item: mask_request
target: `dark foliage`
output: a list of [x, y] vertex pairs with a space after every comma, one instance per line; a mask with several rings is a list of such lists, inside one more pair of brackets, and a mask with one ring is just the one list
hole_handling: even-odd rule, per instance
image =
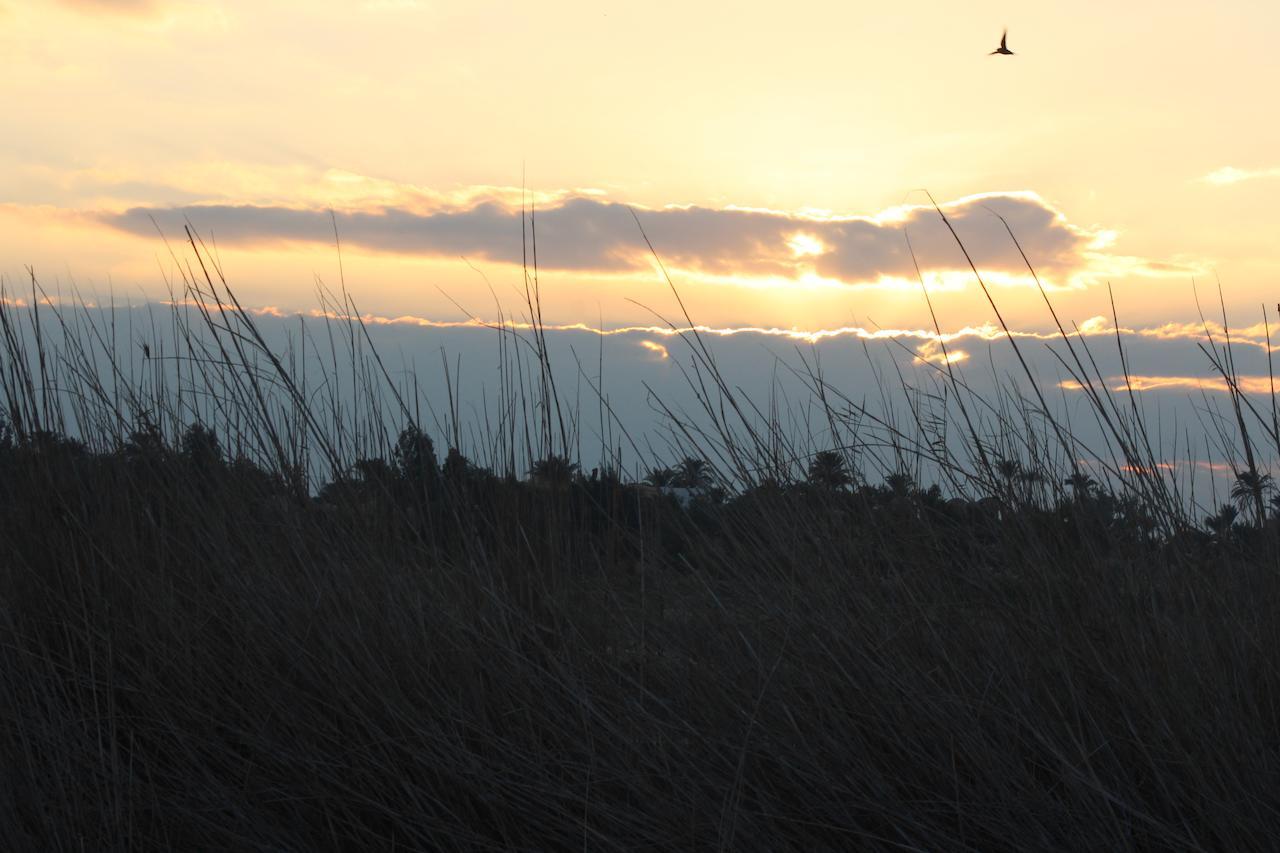
[[[584, 475], [569, 451], [579, 418], [561, 406], [537, 327], [519, 348], [537, 363], [504, 363], [501, 417], [475, 465], [454, 419], [444, 461], [401, 401], [401, 432], [391, 440], [383, 398], [356, 382], [364, 410], [330, 399], [274, 353], [188, 234], [203, 279], [186, 283], [195, 323], [175, 308], [172, 346], [205, 383], [180, 393], [108, 386], [78, 339], [49, 354], [43, 336], [29, 350], [0, 291], [0, 392], [8, 419], [0, 433], [0, 849], [475, 849], [480, 850], [1269, 849], [1280, 830], [1280, 523], [1265, 511], [1274, 488], [1249, 449], [1230, 502], [1199, 526], [1129, 433], [1086, 475], [1068, 438], [1050, 466], [1039, 439], [1005, 419], [960, 454], [891, 426], [858, 447], [835, 436], [816, 454], [750, 422], [679, 423], [683, 461], [634, 482], [609, 463]], [[750, 410], [716, 374], [711, 354], [693, 341], [707, 416]], [[355, 356], [363, 327], [356, 318], [338, 329], [365, 387], [385, 372], [379, 360]], [[846, 406], [813, 375], [828, 424], [839, 424]], [[854, 457], [873, 445], [885, 449], [874, 484]], [[951, 478], [947, 494], [917, 469], [922, 458]], [[190, 399], [207, 400], [211, 427], [191, 422]], [[945, 400], [974, 402], [954, 381]], [[533, 275], [527, 316], [540, 317]], [[1001, 399], [992, 418], [1027, 403]]]
[[[15, 784], [0, 801], [9, 850], [82, 841], [92, 847], [576, 847], [734, 847], [1022, 847], [1252, 847], [1265, 846], [1275, 829], [1278, 581], [1275, 529], [1215, 522], [1213, 538], [1156, 539], [1127, 517], [1124, 502], [1089, 484], [1049, 509], [948, 501], [896, 474], [885, 487], [764, 486], [687, 513], [661, 494], [607, 474], [578, 478], [562, 459], [547, 460], [525, 484], [488, 475], [450, 453], [438, 496], [422, 489], [415, 441], [398, 443], [393, 462], [365, 458], [346, 476], [300, 504], [287, 483], [244, 461], [224, 463], [208, 430], [191, 427], [176, 452], [135, 436], [124, 454], [93, 454], [49, 435], [0, 452], [4, 622], [1, 756]], [[217, 489], [190, 489], [195, 470]]]

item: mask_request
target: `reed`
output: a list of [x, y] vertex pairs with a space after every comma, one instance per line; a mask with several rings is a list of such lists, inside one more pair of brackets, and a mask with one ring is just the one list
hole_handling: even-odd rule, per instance
[[951, 364], [933, 365], [920, 386], [899, 373], [896, 398], [872, 404], [839, 391], [813, 353], [792, 368], [811, 399], [750, 400], [723, 377], [712, 343], [683, 331], [698, 408], [689, 413], [654, 396], [667, 417], [665, 455], [637, 446], [594, 386], [597, 427], [627, 444], [593, 465], [579, 458], [583, 399], [570, 399], [544, 336], [536, 262], [530, 263], [522, 321], [494, 325], [499, 380], [480, 421], [465, 422], [454, 383], [443, 406], [420, 399], [413, 377], [387, 367], [349, 294], [320, 288], [321, 314], [275, 350], [197, 236], [188, 232], [167, 309], [152, 311], [145, 333], [116, 325], [137, 315], [57, 303], [31, 275], [29, 294], [0, 293], [4, 422], [0, 437], [0, 829], [4, 849], [625, 849], [1259, 849], [1280, 830], [1279, 534], [1256, 434], [1280, 444], [1274, 413], [1240, 391], [1228, 341], [1207, 335], [1205, 350], [1230, 389], [1218, 436], [1244, 465], [1231, 506], [1208, 522], [1164, 467], [1136, 396], [1109, 390], [1085, 339], [1059, 324], [1063, 365], [1085, 391], [1104, 443], [1087, 447], [1034, 384], [983, 398]]

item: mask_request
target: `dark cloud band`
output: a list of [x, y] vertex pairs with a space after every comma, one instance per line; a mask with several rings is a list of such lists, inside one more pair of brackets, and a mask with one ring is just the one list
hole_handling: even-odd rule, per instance
[[[695, 207], [636, 210], [640, 222], [662, 259], [671, 266], [714, 274], [791, 277], [810, 270], [824, 277], [851, 284], [891, 277], [914, 277], [915, 270], [907, 242], [908, 235], [922, 267], [928, 271], [964, 269], [968, 266], [949, 231], [933, 208], [910, 207], [891, 217], [808, 218], [779, 212]], [[516, 264], [522, 258], [521, 211], [490, 201], [462, 208], [423, 212], [394, 207], [334, 213], [342, 242], [375, 251], [424, 256], [475, 257]], [[943, 206], [962, 241], [981, 270], [1025, 272], [1022, 258], [996, 214], [1005, 218], [1031, 260], [1048, 275], [1068, 274], [1081, 268], [1094, 234], [1072, 225], [1040, 199], [1030, 194], [982, 195]], [[575, 271], [624, 272], [647, 267], [647, 247], [627, 205], [588, 197], [572, 197], [537, 212], [530, 230], [535, 232], [540, 267]], [[135, 234], [179, 233], [185, 221], [224, 244], [267, 244], [275, 242], [333, 242], [333, 222], [328, 211], [265, 206], [200, 205], [176, 208], [137, 208], [101, 216], [107, 224]]]

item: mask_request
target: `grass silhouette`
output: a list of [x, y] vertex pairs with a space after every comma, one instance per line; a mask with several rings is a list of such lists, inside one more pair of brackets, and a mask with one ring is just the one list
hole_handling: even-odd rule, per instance
[[155, 318], [140, 374], [116, 354], [135, 345], [129, 331], [52, 305], [33, 277], [29, 309], [0, 298], [4, 424], [0, 435], [0, 832], [5, 849], [346, 849], [1125, 849], [1265, 848], [1280, 827], [1280, 563], [1280, 529], [1252, 436], [1280, 437], [1275, 419], [1239, 391], [1226, 342], [1205, 344], [1233, 397], [1227, 435], [1248, 450], [1229, 505], [1204, 520], [1161, 466], [1133, 395], [1110, 393], [1083, 341], [1061, 327], [1065, 366], [1084, 390], [1109, 444], [1087, 449], [1038, 394], [981, 399], [947, 363], [934, 372], [941, 394], [924, 398], [902, 384], [907, 418], [842, 397], [813, 362], [802, 372], [832, 439], [825, 447], [728, 386], [707, 343], [686, 333], [700, 417], [667, 408], [674, 456], [631, 478], [616, 458], [586, 471], [574, 452], [581, 411], [559, 397], [542, 334], [536, 272], [527, 274], [531, 336], [500, 326], [498, 398], [484, 424], [464, 426], [451, 392], [439, 453], [409, 389], [393, 383], [347, 294], [320, 293], [330, 319], [287, 351], [273, 351], [197, 236], [188, 233], [189, 262], [166, 317]]

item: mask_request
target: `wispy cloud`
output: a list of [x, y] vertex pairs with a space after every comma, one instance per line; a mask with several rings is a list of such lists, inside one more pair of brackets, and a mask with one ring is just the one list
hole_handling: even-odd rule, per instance
[[670, 357], [668, 348], [664, 344], [647, 339], [643, 339], [638, 342], [639, 346], [653, 354], [660, 360], [666, 360]]
[[[1232, 390], [1232, 385], [1223, 377], [1154, 375], [1109, 376], [1107, 383], [1111, 390], [1118, 393], [1131, 389], [1135, 391], [1157, 391], [1161, 390], [1214, 392], [1225, 393]], [[1242, 375], [1234, 377], [1235, 388], [1246, 394], [1270, 395], [1273, 387], [1273, 379], [1264, 375]], [[1083, 386], [1075, 380], [1064, 380], [1058, 385], [1067, 390], [1082, 390]]]
[[147, 14], [158, 10], [160, 4], [158, 0], [57, 0], [62, 5], [79, 11], [130, 14]]
[[1202, 181], [1216, 186], [1228, 185], [1252, 180], [1272, 178], [1280, 178], [1280, 167], [1248, 170], [1230, 166], [1226, 166], [1216, 170], [1202, 177]]
[[915, 362], [920, 363], [930, 362], [941, 365], [953, 364], [967, 360], [970, 356], [967, 351], [953, 347], [948, 348], [944, 346], [944, 339], [936, 338], [927, 340], [917, 347]]
[[[643, 238], [646, 234], [665, 264], [678, 269], [716, 276], [817, 281], [845, 285], [915, 282], [916, 270], [911, 251], [928, 277], [966, 271], [967, 263], [946, 225], [931, 206], [900, 206], [868, 216], [817, 215], [732, 207], [673, 206], [641, 209], [595, 195], [573, 194], [542, 204], [527, 221], [527, 234], [535, 236], [540, 267], [592, 273], [626, 273], [648, 269], [653, 263]], [[389, 205], [335, 211], [270, 205], [197, 205], [173, 208], [137, 207], [99, 217], [110, 226], [141, 235], [179, 232], [185, 222], [215, 235], [222, 244], [259, 245], [286, 242], [331, 243], [335, 218], [343, 243], [370, 251], [422, 256], [481, 258], [501, 263], [520, 263], [524, 255], [521, 208], [506, 199], [490, 197], [459, 205]], [[1146, 275], [1180, 274], [1188, 270], [1109, 253], [1114, 233], [1073, 223], [1033, 192], [1009, 192], [968, 196], [942, 206], [975, 263], [998, 284], [1026, 280], [1025, 262], [998, 217], [1003, 217], [1050, 286], [1077, 286], [1089, 275], [1124, 273]]]

